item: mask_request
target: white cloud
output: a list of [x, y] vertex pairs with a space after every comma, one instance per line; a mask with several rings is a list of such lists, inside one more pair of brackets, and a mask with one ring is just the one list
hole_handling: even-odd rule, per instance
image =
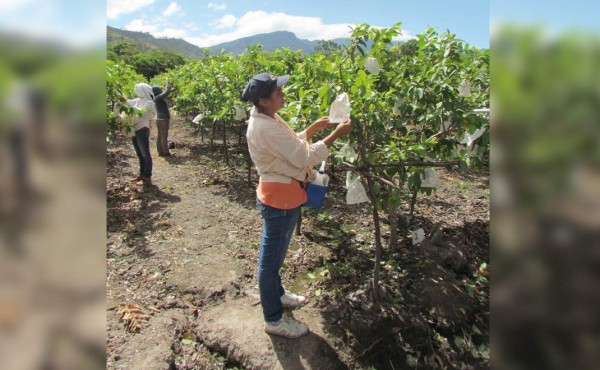
[[162, 12], [162, 14], [163, 16], [168, 17], [180, 11], [181, 9], [181, 8], [177, 3], [173, 2]]
[[118, 18], [122, 14], [128, 14], [134, 12], [139, 9], [154, 3], [154, 0], [129, 0], [125, 1], [121, 0], [107, 0], [107, 17], [110, 19], [114, 19]]
[[[134, 31], [147, 32], [157, 37], [170, 37], [181, 38], [200, 47], [209, 47], [220, 43], [232, 41], [241, 38], [263, 33], [278, 31], [289, 31], [294, 33], [298, 38], [312, 40], [324, 39], [329, 40], [337, 38], [345, 38], [350, 36], [352, 23], [334, 24], [324, 24], [320, 18], [288, 15], [284, 13], [268, 13], [264, 11], [250, 11], [238, 18], [229, 13], [209, 23], [214, 30], [229, 29], [229, 31], [221, 34], [203, 34], [197, 35], [197, 26], [188, 24], [176, 26], [180, 28], [168, 28], [168, 24], [158, 19], [152, 22], [142, 19], [136, 19], [123, 28]], [[414, 37], [404, 30], [402, 35], [395, 37], [393, 41], [405, 41]]]
[[65, 17], [65, 11], [56, 1], [34, 2], [30, 0], [13, 0], [9, 1], [0, 1], [0, 33], [6, 32], [18, 34], [42, 41], [50, 41], [60, 43], [69, 47], [80, 48], [100, 47], [104, 48], [106, 41], [106, 16], [103, 12], [104, 4], [78, 8], [82, 12], [82, 16], [85, 21], [85, 26], [70, 22]]
[[149, 33], [153, 36], [159, 38], [163, 37], [172, 38], [185, 38], [187, 34], [186, 30], [182, 29], [172, 28], [168, 28], [163, 24], [159, 22], [151, 22], [147, 20], [143, 19], [136, 19], [127, 24], [124, 29], [132, 31], [144, 32]]
[[13, 0], [9, 1], [0, 1], [0, 12], [5, 12], [17, 9], [23, 7], [32, 1], [33, 0]]
[[210, 9], [217, 10], [224, 10], [227, 8], [226, 4], [222, 3], [212, 3], [212, 2], [208, 4], [208, 8]]
[[238, 27], [236, 31], [241, 33], [246, 36], [261, 33], [271, 32], [279, 30], [285, 30], [295, 33], [299, 38], [312, 40], [319, 39], [331, 39], [349, 36], [351, 23], [341, 24], [333, 24], [329, 25], [323, 24], [321, 18], [314, 17], [296, 16], [278, 12], [272, 13], [268, 13], [264, 11], [250, 11], [243, 15], [237, 22]]
[[404, 42], [408, 41], [412, 39], [417, 39], [416, 36], [411, 35], [406, 31], [402, 31], [402, 33], [398, 36], [393, 38], [392, 41], [395, 42]]
[[200, 28], [197, 23], [187, 23], [183, 26], [187, 29], [191, 31], [198, 31]]
[[157, 25], [149, 22], [143, 19], [136, 19], [127, 24], [124, 28], [124, 29], [132, 31], [145, 32], [155, 35], [158, 31], [158, 29]]
[[277, 31], [289, 31], [295, 33], [298, 38], [313, 40], [320, 39], [330, 39], [348, 37], [350, 33], [350, 23], [344, 24], [323, 24], [321, 18], [311, 17], [295, 16], [277, 12], [272, 13], [268, 13], [264, 11], [249, 11], [233, 22], [231, 17], [227, 18], [223, 17], [213, 23], [214, 26], [221, 25], [221, 26], [230, 25], [230, 27], [236, 26], [234, 30], [230, 32], [221, 34], [205, 34], [198, 37], [193, 37], [187, 38], [188, 41], [202, 47], [206, 47], [248, 36]]
[[229, 28], [233, 27], [234, 26], [236, 21], [236, 17], [235, 16], [231, 14], [227, 14], [220, 18], [214, 22], [213, 21], [210, 25], [218, 29]]
[[186, 34], [187, 34], [185, 30], [179, 29], [167, 28], [163, 30], [153, 33], [154, 36], [157, 37], [180, 38], [185, 38]]

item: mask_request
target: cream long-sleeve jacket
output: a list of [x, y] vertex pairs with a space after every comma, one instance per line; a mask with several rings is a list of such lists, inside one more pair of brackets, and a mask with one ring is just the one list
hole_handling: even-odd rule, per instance
[[247, 135], [247, 139], [250, 154], [262, 182], [268, 182], [291, 183], [292, 179], [303, 181], [306, 176], [305, 168], [313, 166], [327, 159], [329, 153], [327, 147], [322, 140], [310, 145], [307, 140], [305, 131], [299, 134], [295, 133], [277, 113], [275, 119], [258, 112], [255, 107], [251, 109]]
[[126, 99], [127, 104], [143, 112], [141, 116], [134, 115], [130, 118], [134, 126], [134, 130], [136, 131], [146, 127], [150, 128], [150, 123], [155, 120], [156, 114], [156, 110], [154, 101], [148, 99], [142, 98], [137, 98], [133, 99]]

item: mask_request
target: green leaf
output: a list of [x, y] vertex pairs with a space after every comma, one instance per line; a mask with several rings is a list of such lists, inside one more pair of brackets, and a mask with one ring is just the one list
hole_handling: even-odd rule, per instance
[[417, 88], [416, 91], [417, 96], [419, 99], [423, 98], [424, 92], [425, 91], [421, 88]]
[[464, 338], [457, 336], [454, 337], [454, 342], [457, 347], [463, 347], [464, 343], [465, 343]]
[[468, 284], [466, 287], [467, 292], [470, 296], [474, 296], [473, 295], [475, 291], [475, 286], [471, 284]]
[[319, 98], [323, 98], [329, 91], [330, 89], [328, 85], [324, 85], [319, 89], [318, 94]]
[[367, 84], [368, 78], [365, 71], [361, 69], [357, 74], [356, 82], [356, 86], [361, 87], [361, 86], [365, 86]]
[[315, 275], [312, 273], [310, 272], [306, 275], [311, 279], [315, 279]]
[[191, 339], [185, 338], [184, 338], [180, 341], [184, 344], [188, 345], [194, 343], [195, 343], [195, 341]]
[[321, 295], [321, 290], [320, 288], [315, 291], [315, 296], [317, 296], [317, 297]]

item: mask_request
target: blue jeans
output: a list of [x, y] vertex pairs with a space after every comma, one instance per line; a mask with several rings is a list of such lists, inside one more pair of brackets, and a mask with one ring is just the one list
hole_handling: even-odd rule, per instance
[[149, 129], [141, 129], [136, 131], [135, 130], [135, 135], [132, 139], [133, 145], [137, 155], [139, 162], [139, 174], [148, 177], [152, 177], [152, 158], [151, 158], [149, 141], [150, 131]]
[[264, 204], [257, 199], [257, 207], [260, 212], [263, 219], [263, 229], [259, 257], [258, 279], [261, 305], [263, 310], [264, 320], [270, 322], [274, 322], [281, 319], [283, 312], [283, 307], [280, 298], [285, 292], [281, 282], [279, 271], [283, 264], [288, 248], [300, 211], [300, 207], [290, 210], [285, 210], [274, 208]]

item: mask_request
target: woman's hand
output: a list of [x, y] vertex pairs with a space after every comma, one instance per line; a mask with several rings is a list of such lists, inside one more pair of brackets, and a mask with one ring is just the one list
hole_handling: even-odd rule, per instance
[[351, 132], [352, 126], [352, 124], [350, 118], [348, 118], [343, 122], [337, 125], [337, 126], [334, 131], [323, 140], [324, 143], [328, 146], [332, 145], [335, 140], [340, 137], [347, 135]]
[[330, 121], [329, 116], [325, 116], [318, 119], [311, 124], [306, 130], [306, 135], [309, 140], [316, 132], [321, 131], [333, 125]]
[[339, 135], [338, 137], [340, 136], [344, 136], [350, 133], [352, 128], [352, 124], [350, 118], [347, 118], [345, 121], [339, 124], [338, 125], [335, 130]]
[[316, 120], [311, 126], [315, 127], [314, 128], [314, 132], [317, 132], [325, 129], [333, 125], [330, 121], [329, 117], [327, 115]]

